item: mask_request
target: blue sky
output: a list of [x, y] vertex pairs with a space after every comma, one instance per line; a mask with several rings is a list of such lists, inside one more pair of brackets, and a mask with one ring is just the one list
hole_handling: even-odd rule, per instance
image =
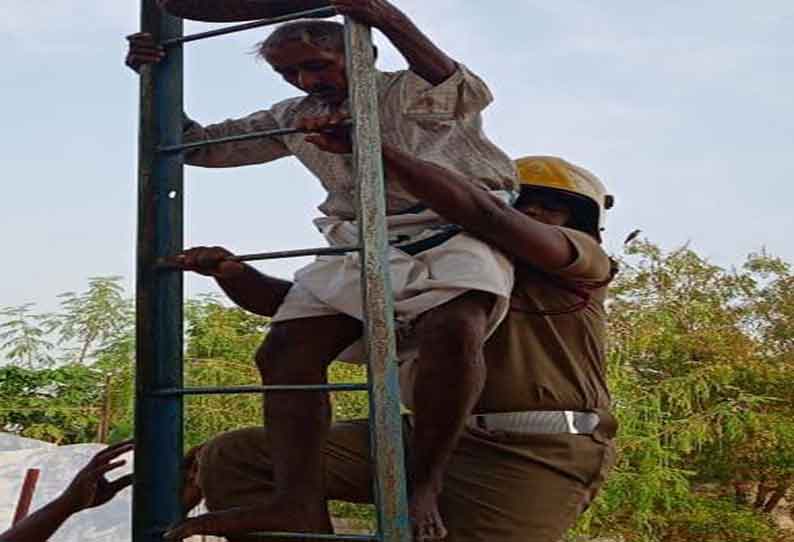
[[[793, 262], [791, 201], [794, 196], [794, 3], [789, 0], [630, 2], [503, 0], [489, 3], [471, 0], [403, 0], [398, 4], [445, 50], [486, 79], [497, 99], [486, 113], [486, 130], [510, 155], [552, 154], [564, 157], [599, 174], [618, 198], [608, 220], [607, 247], [615, 251], [626, 234], [636, 228], [667, 248], [688, 242], [721, 266], [739, 264], [747, 253], [762, 247]], [[138, 6], [136, 1], [10, 0], [0, 3], [0, 112], [5, 123], [0, 140], [3, 164], [0, 230], [4, 249], [0, 307], [35, 301], [41, 310], [54, 309], [58, 292], [84, 289], [88, 276], [123, 275], [130, 291], [133, 283], [136, 200], [137, 77], [122, 66], [126, 35], [138, 29]], [[190, 168], [187, 172], [187, 245], [221, 244], [242, 252], [320, 246], [323, 242], [310, 223], [323, 196], [318, 183], [290, 158], [272, 164], [219, 171]], [[186, 110], [199, 121], [209, 122], [252, 112], [295, 93], [247, 52], [267, 31], [255, 30], [187, 46], [186, 59]], [[381, 35], [381, 69], [399, 69], [405, 65]], [[301, 261], [261, 264], [264, 271], [289, 277]], [[216, 290], [208, 279], [190, 278], [187, 294]], [[187, 31], [211, 28], [190, 22]]]

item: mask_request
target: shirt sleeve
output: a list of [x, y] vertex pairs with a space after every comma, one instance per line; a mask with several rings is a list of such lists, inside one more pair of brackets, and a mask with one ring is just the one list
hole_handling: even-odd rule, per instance
[[[264, 137], [248, 140], [211, 145], [185, 152], [185, 163], [203, 167], [232, 167], [264, 163], [293, 154], [279, 137]], [[269, 130], [278, 129], [280, 126], [276, 116], [269, 110], [254, 113], [244, 118], [227, 120], [221, 123], [203, 126], [185, 116], [183, 138], [185, 143], [215, 139]]]
[[586, 233], [568, 228], [560, 227], [559, 231], [566, 237], [575, 253], [573, 262], [567, 266], [551, 273], [559, 277], [576, 281], [599, 283], [610, 278], [612, 265], [609, 257], [595, 239]]
[[427, 120], [446, 121], [478, 114], [493, 101], [493, 97], [488, 87], [480, 78], [470, 71], [463, 64], [458, 64], [457, 69], [446, 81], [434, 86], [410, 70], [405, 72], [400, 87], [402, 111], [404, 115], [420, 120]]

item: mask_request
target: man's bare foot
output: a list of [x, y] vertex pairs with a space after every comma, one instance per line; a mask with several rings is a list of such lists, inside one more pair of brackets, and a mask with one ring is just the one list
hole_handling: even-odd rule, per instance
[[412, 518], [414, 542], [423, 542], [444, 539], [447, 535], [447, 531], [438, 509], [438, 500], [437, 493], [431, 489], [416, 488], [409, 502], [409, 513]]
[[196, 535], [211, 535], [228, 537], [258, 532], [290, 532], [331, 533], [332, 529], [329, 516], [324, 506], [315, 510], [302, 506], [287, 506], [277, 502], [272, 502], [258, 506], [244, 507], [209, 513], [187, 519], [167, 530], [162, 537], [166, 540], [177, 541]]

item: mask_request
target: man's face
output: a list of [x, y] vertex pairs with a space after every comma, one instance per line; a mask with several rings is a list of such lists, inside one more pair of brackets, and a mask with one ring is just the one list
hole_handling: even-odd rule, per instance
[[573, 210], [570, 200], [563, 195], [555, 193], [553, 190], [536, 190], [524, 188], [522, 191], [521, 197], [516, 207], [520, 211], [526, 214], [537, 221], [547, 224], [557, 226], [562, 226], [567, 224], [571, 218]]
[[330, 105], [339, 105], [348, 98], [348, 89], [344, 53], [323, 49], [311, 44], [300, 41], [292, 41], [268, 49], [265, 54], [266, 60], [288, 83]]

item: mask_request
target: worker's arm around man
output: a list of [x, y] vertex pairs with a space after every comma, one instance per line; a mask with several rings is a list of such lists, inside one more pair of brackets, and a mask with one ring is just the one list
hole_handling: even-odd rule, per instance
[[[558, 227], [564, 225], [570, 216], [569, 212], [556, 214], [538, 207], [530, 212], [516, 208], [464, 179], [457, 173], [434, 163], [417, 158], [392, 145], [384, 144], [382, 154], [386, 170], [398, 179], [403, 188], [449, 222], [460, 226], [467, 232], [496, 247], [521, 262], [545, 271], [554, 271], [568, 265], [575, 257], [574, 248]], [[311, 132], [319, 132], [307, 136], [306, 140], [326, 152], [337, 154], [350, 154], [352, 150], [346, 116], [341, 113], [322, 117], [301, 119], [300, 126]]]

